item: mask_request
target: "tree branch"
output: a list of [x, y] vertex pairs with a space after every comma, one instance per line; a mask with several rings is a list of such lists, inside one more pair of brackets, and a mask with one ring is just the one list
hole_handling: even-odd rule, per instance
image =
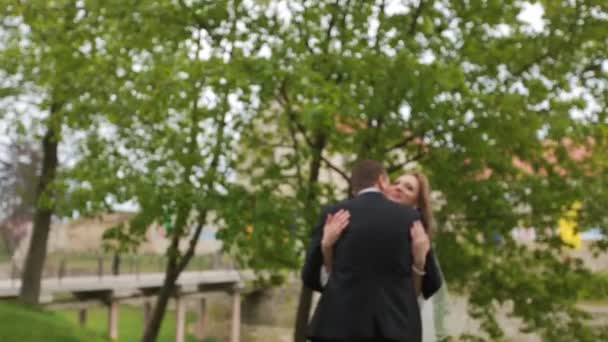
[[331, 33], [335, 25], [336, 21], [336, 17], [335, 8], [340, 6], [339, 5], [339, 0], [335, 0], [337, 1], [333, 4], [334, 9], [334, 13], [331, 14], [330, 21], [327, 30], [326, 30], [324, 48], [325, 54], [328, 54], [331, 37]]
[[188, 264], [194, 254], [196, 246], [198, 242], [206, 221], [207, 215], [207, 210], [201, 210], [199, 216], [199, 217], [195, 231], [189, 242], [189, 245], [186, 252], [182, 257], [177, 267], [177, 273], [180, 274], [185, 268]]
[[331, 161], [321, 155], [322, 161], [331, 169], [336, 172], [348, 183], [350, 183], [350, 178], [347, 173], [338, 167], [334, 165]]
[[205, 22], [202, 17], [198, 16], [194, 10], [186, 4], [184, 0], [178, 0], [179, 5], [188, 13], [190, 13], [192, 17], [196, 22], [198, 27], [207, 30], [210, 35], [211, 35], [210, 28]]
[[[363, 139], [361, 140], [361, 144], [359, 150], [357, 154], [358, 159], [364, 159], [368, 157], [368, 154], [365, 152], [370, 149], [371, 145], [371, 141], [370, 134], [372, 134], [365, 131], [363, 133]], [[366, 123], [366, 127], [368, 130], [371, 126], [372, 122], [372, 117], [368, 116]]]
[[416, 138], [416, 135], [412, 134], [412, 135], [406, 137], [402, 140], [385, 150], [385, 152], [388, 152], [396, 149], [405, 147], [412, 141]]
[[409, 30], [408, 31], [408, 35], [412, 36], [415, 32], [417, 28], [417, 21], [422, 12], [424, 4], [424, 0], [420, 0], [418, 5], [413, 15]]
[[393, 165], [390, 165], [387, 169], [387, 173], [391, 174], [392, 173], [401, 169], [412, 162], [421, 160], [424, 155], [420, 150], [417, 154], [412, 157], [405, 160], [404, 162]]
[[548, 50], [539, 55], [535, 56], [532, 60], [525, 64], [517, 71], [513, 73], [513, 76], [521, 76], [523, 73], [527, 71], [535, 65], [539, 63], [552, 54], [550, 49], [546, 49]]
[[381, 115], [381, 116], [377, 118], [377, 125], [374, 130], [373, 135], [373, 137], [371, 141], [371, 144], [377, 144], [381, 129], [383, 127], [385, 118], [385, 115]]
[[295, 126], [297, 130], [303, 137], [309, 147], [313, 147], [314, 145], [311, 139], [307, 136], [304, 128], [301, 124], [297, 119], [294, 112], [291, 108], [289, 98], [287, 94], [286, 83], [285, 80], [281, 86], [280, 90], [280, 94], [284, 104], [286, 105], [286, 109], [288, 116], [290, 120]]
[[390, 152], [398, 148], [403, 148], [407, 146], [407, 145], [417, 138], [421, 138], [421, 139], [428, 134], [435, 134], [441, 131], [442, 130], [439, 130], [437, 126], [424, 132], [419, 134], [413, 133], [410, 135], [403, 138], [403, 139], [387, 149], [384, 150], [384, 153]]
[[298, 143], [295, 129], [292, 120], [288, 120], [288, 128], [292, 142], [295, 156], [296, 171], [298, 179], [301, 184], [303, 181], [302, 174], [301, 170], [299, 154], [298, 153], [300, 148]]
[[[307, 50], [312, 54], [314, 54], [314, 50], [313, 49], [310, 45], [308, 41], [308, 36], [303, 33], [305, 30], [307, 35], [309, 31], [304, 29], [302, 23], [296, 20], [295, 22], [299, 37], [302, 41]], [[307, 8], [304, 4], [304, 10], [302, 15], [305, 17], [306, 15]], [[289, 9], [293, 10], [292, 8]]]
[[[555, 60], [559, 59], [559, 56], [563, 49], [558, 47], [552, 46], [550, 45], [545, 52], [540, 54], [535, 57], [529, 62], [523, 65], [517, 72], [513, 73], [513, 76], [520, 76], [535, 65], [540, 63], [548, 57], [553, 56]], [[572, 34], [566, 38], [567, 43], [572, 46], [568, 49], [575, 52], [576, 48], [573, 43], [574, 38], [577, 34], [578, 28], [577, 21], [580, 15], [580, 8], [581, 4], [579, 2], [575, 2], [575, 14], [566, 32], [570, 32]], [[547, 38], [549, 42], [554, 38], [554, 34], [550, 34]]]
[[407, 158], [404, 162], [389, 166], [387, 169], [387, 171], [389, 174], [396, 171], [413, 162], [421, 160], [426, 154], [424, 153], [423, 148], [424, 146], [421, 141], [421, 143], [417, 145], [417, 150], [416, 154], [409, 158]]
[[344, 37], [345, 30], [346, 24], [346, 18], [349, 12], [350, 4], [351, 4], [351, 0], [347, 0], [344, 6], [344, 7], [343, 15], [340, 21], [340, 34], [341, 38], [342, 46], [345, 46]]
[[382, 1], [380, 5], [378, 19], [379, 24], [378, 27], [378, 31], [376, 35], [376, 40], [374, 44], [374, 50], [378, 51], [379, 49], [380, 39], [381, 41], [380, 33], [382, 28], [382, 24], [385, 17], [385, 13], [384, 12], [385, 10], [386, 0], [382, 0]]
[[[217, 173], [217, 169], [222, 149], [221, 147], [224, 139], [226, 111], [223, 111], [218, 120], [217, 118], [218, 130], [216, 144], [213, 151], [213, 158], [209, 167], [209, 172], [205, 175], [207, 190], [209, 194], [212, 190], [211, 184], [214, 180]], [[184, 270], [194, 254], [197, 243], [198, 245], [199, 238], [207, 218], [207, 209], [199, 209], [199, 218], [193, 235], [190, 239], [188, 248], [176, 266], [176, 271], [178, 275]], [[223, 102], [224, 106], [226, 105], [228, 93], [226, 91]]]

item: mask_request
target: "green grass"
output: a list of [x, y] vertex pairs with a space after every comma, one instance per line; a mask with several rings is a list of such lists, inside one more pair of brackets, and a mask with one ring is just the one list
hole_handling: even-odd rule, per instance
[[71, 323], [59, 314], [38, 309], [30, 309], [14, 303], [3, 301], [0, 304], [0, 341], [5, 342], [36, 342], [40, 341], [49, 342], [99, 342], [106, 341], [102, 335], [78, 327]]
[[[80, 327], [77, 322], [77, 310], [69, 310], [53, 312], [37, 308], [28, 308], [12, 302], [0, 301], [0, 341], [7, 342], [104, 342], [109, 340], [108, 331], [108, 310], [102, 307], [96, 307], [88, 310], [86, 327]], [[143, 312], [141, 308], [128, 305], [121, 305], [119, 311], [119, 342], [140, 341], [143, 331]], [[175, 311], [167, 311], [158, 339], [159, 342], [175, 341]], [[195, 313], [188, 313], [187, 318], [188, 324], [194, 323], [196, 318]], [[186, 342], [196, 342], [194, 335], [186, 335]], [[216, 342], [216, 338], [208, 337], [205, 342]]]
[[[119, 335], [118, 342], [125, 342], [138, 341], [141, 339], [144, 327], [143, 316], [143, 308], [127, 305], [121, 305], [119, 309], [119, 326], [118, 331]], [[96, 334], [101, 335], [107, 338], [108, 334], [108, 309], [101, 307], [96, 307], [88, 310], [88, 312], [86, 328]], [[158, 339], [159, 342], [170, 341], [175, 341], [175, 311], [168, 310], [162, 325]], [[58, 314], [67, 321], [72, 322], [73, 326], [77, 324], [78, 314], [74, 309], [69, 311], [62, 311]], [[195, 323], [196, 315], [193, 313], [188, 313], [187, 318], [187, 324]], [[197, 341], [193, 335], [186, 335], [186, 341], [191, 342]], [[211, 337], [205, 341], [214, 341]]]

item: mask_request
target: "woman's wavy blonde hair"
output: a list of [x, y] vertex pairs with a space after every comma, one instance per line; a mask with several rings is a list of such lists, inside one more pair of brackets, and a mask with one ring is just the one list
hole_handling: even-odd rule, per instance
[[410, 175], [416, 178], [419, 184], [419, 190], [417, 198], [417, 206], [420, 211], [422, 218], [422, 222], [427, 233], [431, 237], [434, 231], [434, 220], [432, 210], [431, 188], [428, 179], [422, 172], [418, 171], [410, 171], [405, 173], [406, 175]]

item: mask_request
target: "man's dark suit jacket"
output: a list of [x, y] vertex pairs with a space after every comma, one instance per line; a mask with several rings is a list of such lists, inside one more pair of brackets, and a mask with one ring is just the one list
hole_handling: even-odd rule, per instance
[[[383, 194], [378, 192], [368, 192], [324, 210], [318, 226], [313, 234], [302, 273], [302, 278], [305, 285], [314, 290], [323, 292], [309, 327], [308, 337], [314, 340], [335, 340], [384, 339], [399, 341], [413, 341], [417, 342], [421, 340], [421, 319], [412, 279], [412, 265], [410, 228], [414, 221], [421, 219], [419, 213], [413, 209], [406, 208], [385, 198]], [[320, 281], [320, 274], [323, 258], [320, 245], [325, 217], [340, 209], [347, 209], [350, 213], [350, 223], [334, 247], [334, 257], [331, 275], [327, 284], [323, 287]], [[441, 285], [441, 277], [436, 267], [433, 256], [429, 254], [426, 270], [427, 274], [423, 279], [422, 291], [425, 298], [430, 297]]]

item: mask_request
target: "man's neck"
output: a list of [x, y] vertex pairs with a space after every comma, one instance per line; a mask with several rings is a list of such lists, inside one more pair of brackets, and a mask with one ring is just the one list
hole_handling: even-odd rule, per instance
[[378, 193], [382, 193], [382, 192], [378, 187], [374, 186], [366, 188], [365, 188], [361, 190], [357, 193], [357, 195], [361, 195], [361, 194], [373, 192]]

